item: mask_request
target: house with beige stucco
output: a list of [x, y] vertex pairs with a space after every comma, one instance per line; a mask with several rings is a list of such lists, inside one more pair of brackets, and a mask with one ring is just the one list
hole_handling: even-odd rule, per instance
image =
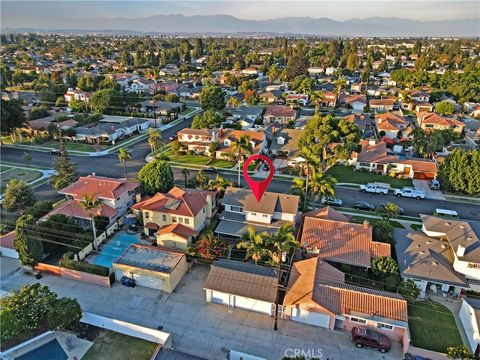
[[142, 217], [145, 234], [149, 236], [155, 236], [159, 245], [177, 248], [184, 249], [190, 245], [192, 241], [209, 222], [216, 211], [216, 193], [212, 191], [174, 187], [167, 193], [158, 193], [152, 197], [146, 198], [132, 206], [133, 211]]

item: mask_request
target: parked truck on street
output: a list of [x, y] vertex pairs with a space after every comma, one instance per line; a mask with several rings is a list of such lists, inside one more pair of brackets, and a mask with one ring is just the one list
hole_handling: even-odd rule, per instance
[[366, 193], [376, 193], [384, 195], [388, 194], [389, 186], [388, 184], [378, 183], [369, 183], [365, 185], [360, 185], [360, 191]]
[[424, 199], [426, 195], [426, 194], [425, 190], [421, 189], [412, 188], [408, 187], [405, 187], [401, 189], [395, 189], [394, 191], [394, 195], [398, 197], [406, 197], [418, 199]]

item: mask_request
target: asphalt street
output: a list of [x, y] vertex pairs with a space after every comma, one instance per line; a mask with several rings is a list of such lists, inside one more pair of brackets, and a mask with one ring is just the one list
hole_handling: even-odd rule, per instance
[[[391, 201], [404, 209], [405, 215], [414, 216], [421, 214], [432, 214], [436, 208], [456, 210], [461, 218], [469, 220], [480, 220], [480, 206], [478, 205], [456, 202], [425, 199], [421, 200], [402, 198], [397, 198], [392, 195], [364, 194], [355, 189], [337, 186], [336, 191], [336, 197], [342, 199], [345, 207], [352, 207], [356, 201], [368, 201], [374, 205], [378, 205]], [[87, 175], [93, 173], [101, 176], [114, 177], [124, 177], [123, 167], [118, 160], [117, 154], [113, 153], [106, 156], [96, 157], [69, 156], [77, 165], [78, 175]], [[129, 149], [134, 159], [127, 162], [128, 177], [134, 177], [145, 163], [145, 158], [151, 150], [146, 140], [133, 145]], [[25, 150], [2, 147], [1, 152], [1, 160], [7, 162], [22, 163]], [[32, 165], [52, 167], [55, 159], [54, 157], [45, 152], [32, 151]], [[36, 195], [39, 200], [59, 198], [58, 194], [47, 184], [35, 188]], [[290, 191], [291, 182], [287, 180], [281, 180], [273, 179], [269, 187], [269, 191], [286, 193]], [[191, 126], [192, 117], [161, 133], [162, 137], [166, 142], [170, 136], [174, 135], [183, 128]], [[184, 179], [181, 173], [181, 168], [174, 168], [176, 182], [180, 185], [184, 185]], [[221, 172], [222, 176], [235, 182], [237, 178], [236, 174], [231, 172]], [[191, 176], [195, 175], [196, 171], [190, 170]]]

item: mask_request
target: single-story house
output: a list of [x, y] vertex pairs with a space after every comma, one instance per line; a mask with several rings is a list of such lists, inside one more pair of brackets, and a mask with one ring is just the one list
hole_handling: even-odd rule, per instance
[[392, 111], [394, 107], [395, 103], [395, 99], [373, 99], [369, 101], [369, 106], [371, 110], [375, 110], [377, 112], [383, 112]]
[[173, 292], [175, 288], [182, 279], [188, 269], [188, 265], [186, 261], [186, 255], [182, 252], [178, 252], [159, 247], [135, 244], [128, 247], [112, 265], [115, 274], [115, 278], [118, 282], [124, 276], [134, 279], [137, 285], [164, 291], [168, 293]]
[[195, 230], [181, 224], [172, 224], [163, 227], [157, 231], [156, 238], [158, 246], [163, 246], [171, 248], [178, 248], [184, 250], [192, 244], [193, 240], [199, 233]]
[[294, 121], [297, 115], [297, 111], [288, 106], [276, 105], [274, 106], [268, 106], [264, 115], [264, 124], [268, 124], [273, 123], [282, 125], [286, 125], [290, 121]]
[[166, 116], [179, 113], [184, 110], [186, 106], [184, 103], [172, 102], [156, 100], [147, 100], [143, 102], [142, 101], [140, 110], [143, 112], [153, 113], [160, 114]]
[[362, 112], [367, 104], [367, 99], [365, 95], [356, 95], [342, 96], [341, 101], [341, 102], [346, 104], [350, 106], [353, 111], [358, 112]]
[[420, 127], [425, 130], [445, 130], [450, 129], [457, 133], [461, 133], [466, 125], [460, 121], [453, 118], [447, 118], [439, 115], [435, 113], [422, 112], [417, 114], [417, 122]]
[[208, 303], [221, 304], [229, 307], [245, 309], [249, 311], [253, 311], [273, 316], [275, 309], [275, 302], [277, 294], [278, 277], [275, 269], [255, 264], [232, 260], [222, 259], [215, 261], [212, 265], [208, 277], [204, 284], [204, 288], [206, 292], [206, 300]]
[[472, 298], [462, 298], [462, 303], [459, 315], [460, 321], [465, 331], [465, 334], [468, 340], [468, 346], [470, 351], [477, 356], [477, 359], [480, 355], [480, 300]]

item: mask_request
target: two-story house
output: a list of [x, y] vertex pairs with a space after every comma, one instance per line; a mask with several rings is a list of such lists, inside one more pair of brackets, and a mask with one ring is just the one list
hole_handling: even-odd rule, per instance
[[156, 236], [157, 244], [159, 245], [179, 248], [184, 249], [192, 244], [192, 239], [209, 223], [216, 210], [216, 192], [188, 188], [182, 189], [174, 187], [167, 193], [158, 193], [151, 198], [147, 198], [135, 204], [131, 207], [134, 212], [142, 216], [145, 232], [149, 236]]
[[220, 216], [220, 222], [215, 230], [215, 233], [228, 236], [239, 237], [246, 233], [249, 226], [253, 226], [256, 232], [275, 232], [282, 224], [294, 224], [298, 210], [299, 202], [299, 197], [295, 195], [269, 192], [265, 192], [260, 201], [257, 201], [252, 192], [248, 189], [228, 187], [222, 200], [224, 211]]
[[195, 129], [185, 128], [177, 132], [178, 142], [189, 150], [194, 152], [198, 154], [211, 155], [209, 150], [211, 143], [218, 141], [218, 130], [208, 129]]
[[276, 105], [274, 106], [268, 106], [264, 115], [264, 124], [271, 124], [271, 123], [283, 125], [287, 125], [289, 121], [294, 121], [297, 115], [297, 111], [287, 106]]
[[422, 112], [417, 114], [417, 122], [420, 127], [425, 130], [446, 130], [450, 129], [457, 133], [461, 133], [466, 125], [462, 122], [453, 118], [447, 118], [442, 116], [435, 113]]
[[460, 289], [467, 289], [480, 292], [480, 228], [477, 223], [442, 218], [428, 215], [420, 215], [423, 223], [421, 231], [395, 230], [395, 237], [396, 243], [395, 248], [402, 278], [413, 280], [421, 291], [421, 295], [441, 293], [460, 294]]
[[375, 124], [378, 135], [383, 134], [387, 137], [392, 139], [396, 139], [399, 137], [399, 133], [405, 136], [410, 123], [403, 117], [403, 116], [388, 112], [387, 113], [377, 114], [375, 117]]
[[270, 145], [269, 150], [276, 158], [287, 159], [288, 165], [292, 165], [298, 161], [297, 156], [299, 152], [299, 147], [298, 142], [304, 130], [297, 129], [293, 129], [285, 128], [273, 132], [273, 138]]

